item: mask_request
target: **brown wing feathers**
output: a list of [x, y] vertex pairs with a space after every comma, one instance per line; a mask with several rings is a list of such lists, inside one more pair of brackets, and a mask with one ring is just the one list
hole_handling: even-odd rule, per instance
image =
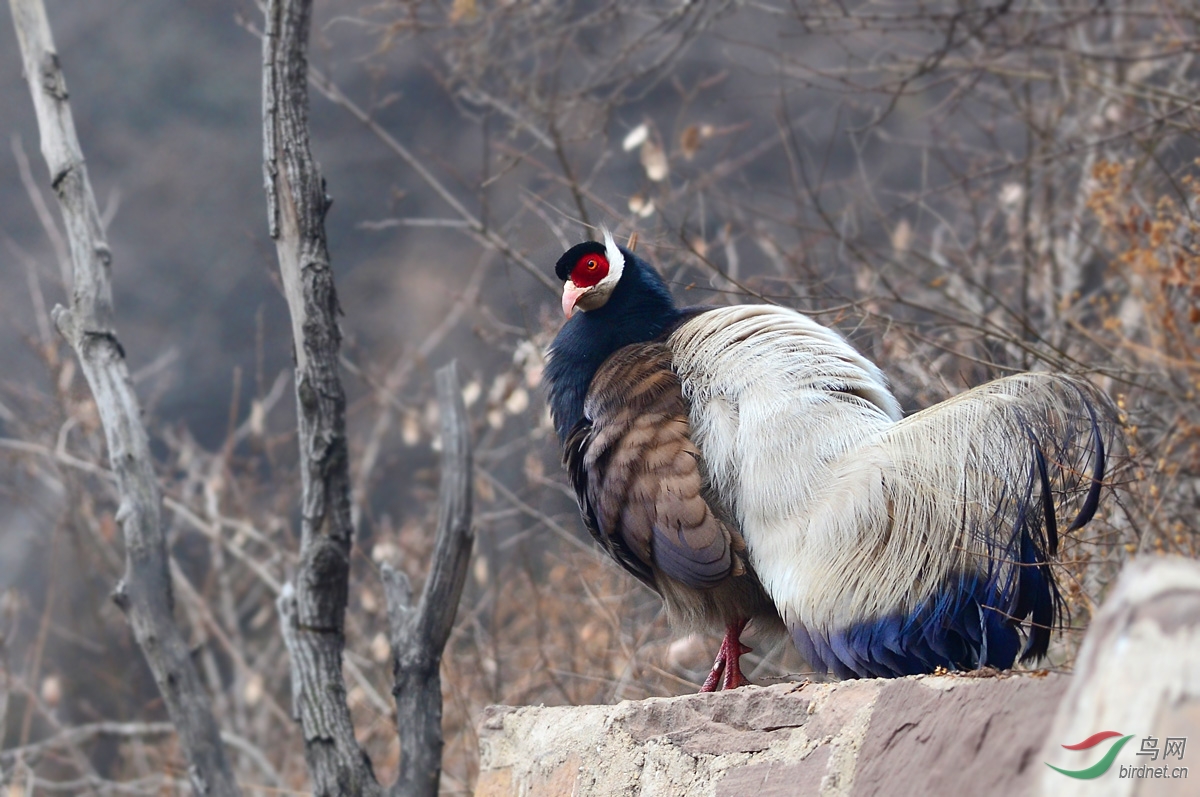
[[659, 342], [624, 347], [609, 358], [596, 373], [586, 398], [584, 419], [570, 435], [566, 449], [566, 463], [591, 533], [629, 571], [654, 587], [660, 573], [695, 588], [713, 587], [744, 569], [737, 553], [745, 548], [739, 536], [715, 517], [704, 497], [698, 450], [689, 438], [687, 407], [678, 377], [671, 368], [669, 349]]

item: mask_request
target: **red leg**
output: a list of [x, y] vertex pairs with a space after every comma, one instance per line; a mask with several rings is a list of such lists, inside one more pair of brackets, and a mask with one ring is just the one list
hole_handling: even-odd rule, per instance
[[732, 689], [747, 685], [750, 683], [743, 675], [740, 669], [740, 656], [753, 650], [740, 642], [740, 636], [748, 621], [739, 619], [729, 624], [710, 673], [700, 692], [715, 692], [719, 681], [722, 689]]

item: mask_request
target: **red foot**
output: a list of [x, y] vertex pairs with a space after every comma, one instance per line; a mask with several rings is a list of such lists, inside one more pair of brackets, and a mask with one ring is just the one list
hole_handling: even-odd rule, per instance
[[740, 635], [748, 621], [738, 620], [727, 626], [726, 632], [709, 675], [700, 691], [705, 692], [715, 692], [719, 681], [723, 690], [733, 689], [750, 684], [740, 670], [740, 656], [753, 650], [740, 642]]

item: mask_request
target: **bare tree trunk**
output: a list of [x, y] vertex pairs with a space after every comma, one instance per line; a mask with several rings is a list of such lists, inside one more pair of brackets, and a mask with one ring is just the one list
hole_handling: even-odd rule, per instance
[[[307, 761], [317, 795], [382, 795], [369, 759], [355, 739], [342, 671], [352, 529], [344, 393], [338, 372], [339, 312], [323, 224], [329, 204], [322, 178], [310, 151], [307, 123], [307, 45], [312, 5], [306, 0], [272, 0], [268, 7], [264, 38], [264, 164], [270, 231], [277, 244], [280, 268], [293, 326], [303, 495], [300, 566], [295, 585], [286, 585], [279, 601], [284, 635], [291, 659], [294, 712], [303, 728]], [[452, 364], [438, 372], [444, 446], [440, 517], [435, 559], [418, 607], [410, 607], [411, 591], [403, 575], [385, 569], [396, 682], [397, 719], [402, 745], [401, 774], [391, 791], [400, 795], [435, 795], [437, 790], [442, 753], [440, 663], [462, 590], [472, 543], [468, 424]]]
[[355, 739], [343, 676], [344, 624], [352, 541], [344, 393], [338, 371], [340, 331], [336, 320], [339, 310], [323, 224], [329, 201], [309, 146], [306, 48], [311, 18], [311, 2], [274, 0], [268, 4], [263, 43], [264, 164], [270, 233], [275, 240], [284, 289], [292, 319], [302, 485], [301, 552], [295, 583], [286, 585], [279, 599], [283, 633], [291, 659], [293, 710], [303, 729], [306, 757], [316, 795], [381, 795], [370, 761]]
[[189, 765], [189, 779], [198, 794], [231, 795], [239, 793], [227, 760], [207, 696], [191, 660], [189, 648], [175, 620], [167, 551], [161, 525], [161, 496], [137, 399], [131, 384], [123, 350], [115, 334], [110, 275], [111, 258], [67, 100], [67, 92], [42, 0], [9, 0], [39, 125], [42, 149], [67, 230], [74, 270], [71, 308], [54, 307], [54, 323], [76, 353], [99, 412], [120, 497], [117, 519], [121, 524], [126, 548], [126, 572], [113, 597], [126, 613], [164, 699]]
[[390, 793], [396, 797], [434, 797], [438, 792], [443, 744], [440, 661], [452, 627], [466, 575], [474, 539], [471, 527], [472, 505], [472, 466], [467, 415], [453, 362], [437, 372], [436, 379], [441, 421], [442, 455], [438, 529], [433, 562], [418, 607], [411, 608], [411, 591], [405, 575], [385, 566], [383, 572], [394, 660], [394, 686], [401, 751], [399, 776]]

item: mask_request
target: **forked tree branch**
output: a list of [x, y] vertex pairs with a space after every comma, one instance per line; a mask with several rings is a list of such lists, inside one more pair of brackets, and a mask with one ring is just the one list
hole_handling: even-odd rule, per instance
[[168, 556], [161, 524], [161, 493], [123, 350], [115, 334], [110, 274], [111, 256], [67, 101], [68, 95], [42, 0], [9, 0], [39, 127], [42, 151], [66, 226], [73, 268], [71, 308], [55, 307], [52, 315], [57, 328], [75, 351], [99, 412], [120, 497], [117, 519], [122, 527], [126, 552], [126, 572], [113, 597], [126, 613], [165, 702], [189, 765], [189, 778], [198, 795], [230, 795], [239, 794], [207, 696], [190, 657], [190, 649], [174, 619]]
[[436, 382], [441, 423], [442, 452], [437, 535], [432, 565], [417, 607], [411, 606], [411, 589], [405, 575], [385, 565], [382, 572], [390, 626], [390, 639], [394, 661], [394, 686], [401, 751], [399, 776], [390, 793], [395, 797], [435, 797], [438, 791], [443, 746], [440, 662], [452, 627], [465, 580], [474, 539], [472, 528], [472, 460], [466, 411], [453, 362], [436, 371]]
[[[311, 20], [310, 0], [270, 0], [264, 34], [264, 167], [270, 231], [275, 240], [293, 328], [302, 483], [301, 553], [295, 585], [285, 585], [279, 600], [284, 637], [290, 654], [294, 711], [303, 729], [307, 762], [316, 795], [382, 795], [368, 757], [355, 739], [342, 672], [352, 530], [344, 393], [338, 370], [340, 339], [337, 317], [339, 310], [324, 230], [324, 216], [330, 204], [309, 145], [306, 50]], [[471, 547], [470, 455], [465, 411], [452, 364], [437, 373], [444, 445], [441, 507], [435, 558], [419, 607], [411, 609], [407, 581], [393, 571], [385, 570], [396, 681], [397, 721], [402, 743], [401, 773], [390, 792], [400, 795], [436, 795], [442, 748], [440, 662], [461, 594]]]

